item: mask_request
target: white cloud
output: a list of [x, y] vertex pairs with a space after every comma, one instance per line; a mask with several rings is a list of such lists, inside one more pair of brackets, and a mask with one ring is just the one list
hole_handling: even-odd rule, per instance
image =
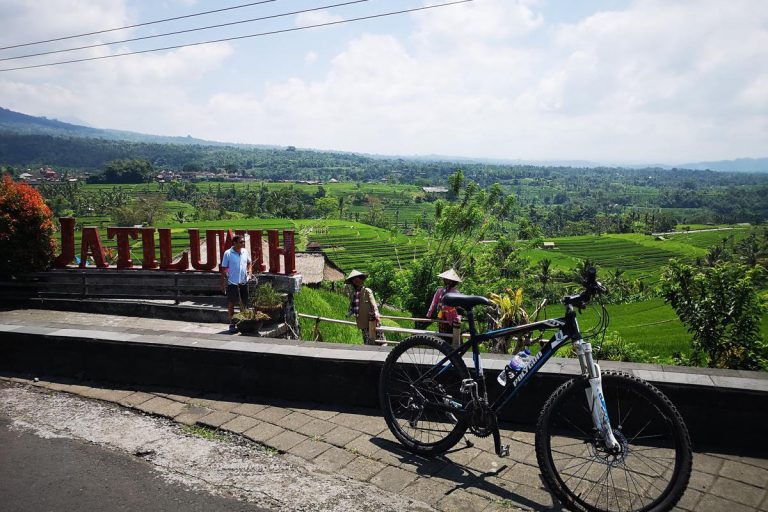
[[[262, 101], [266, 112], [273, 112], [283, 138], [304, 146], [392, 153], [433, 153], [520, 158], [577, 158], [620, 161], [648, 161], [759, 156], [764, 152], [768, 54], [765, 26], [768, 10], [760, 9], [760, 2], [681, 2], [637, 1], [624, 11], [599, 12], [575, 24], [547, 27], [532, 5], [490, 1], [440, 10], [437, 16], [421, 16], [412, 44], [387, 36], [364, 36], [353, 41], [334, 60], [326, 78], [309, 82], [297, 79], [271, 86]], [[552, 33], [552, 43], [540, 33], [542, 44], [521, 46], [514, 40], [519, 33], [539, 30]]]
[[[23, 0], [4, 0], [0, 5], [0, 20], [2, 20], [2, 47], [11, 45], [51, 39], [90, 32], [97, 30], [125, 26], [130, 16], [123, 0], [104, 0], [97, 2], [86, 0], [51, 0], [36, 2], [30, 2]], [[31, 46], [17, 49], [15, 54], [30, 53], [34, 50], [60, 49], [79, 45], [94, 40], [92, 36], [90, 39], [72, 39], [41, 46]]]
[[326, 10], [319, 10], [317, 11], [313, 11], [301, 13], [295, 16], [295, 25], [298, 27], [304, 27], [324, 24], [342, 21], [345, 19], [341, 16], [333, 14]]
[[[197, 109], [190, 101], [187, 86], [221, 65], [233, 52], [231, 44], [219, 43], [144, 54], [0, 74], [0, 96], [4, 107], [30, 114], [67, 118], [78, 118], [98, 127], [126, 129], [154, 133], [186, 133], [190, 128], [180, 127], [177, 120], [186, 117], [181, 113]], [[24, 25], [26, 20], [37, 20], [26, 33], [27, 39], [44, 39], [52, 36], [82, 33], [98, 28], [117, 27], [135, 23], [122, 1], [110, 0], [95, 2], [68, 0], [50, 0], [45, 2], [31, 4], [27, 2], [4, 3], [0, 15], [6, 16], [3, 26], [15, 27]], [[7, 61], [15, 63], [34, 63], [113, 55], [136, 49], [124, 45], [119, 47], [99, 47], [72, 54], [50, 55], [47, 61]], [[59, 48], [98, 42], [98, 37], [56, 43]], [[104, 40], [112, 40], [116, 36], [102, 36]], [[120, 31], [120, 38], [128, 37], [125, 31]]]
[[[39, 115], [77, 117], [99, 126], [167, 134], [185, 134], [236, 142], [269, 143], [392, 154], [438, 154], [535, 159], [575, 158], [608, 161], [672, 162], [764, 155], [768, 134], [768, 11], [761, 0], [631, 1], [626, 8], [594, 13], [573, 23], [555, 25], [545, 16], [547, 4], [531, 1], [485, 0], [412, 14], [407, 33], [345, 29], [333, 35], [354, 34], [325, 66], [309, 37], [293, 59], [278, 59], [283, 78], [274, 78], [269, 67], [254, 59], [249, 80], [229, 81], [227, 63], [238, 57], [236, 47], [224, 44], [0, 75], [0, 96], [5, 107]], [[58, 8], [82, 6], [84, 19], [72, 15], [62, 24], [35, 3], [7, 0], [0, 5], [0, 23], [13, 28], [42, 15], [42, 28], [36, 33], [18, 33], [6, 39], [39, 38], [43, 34], [81, 32], [92, 26], [118, 26], [134, 19], [123, 1], [49, 0]], [[325, 10], [295, 19], [298, 27], [340, 19]], [[388, 25], [365, 25], [370, 30]]]
[[423, 42], [441, 44], [452, 43], [457, 45], [479, 40], [499, 40], [511, 37], [520, 37], [528, 34], [541, 26], [544, 18], [531, 8], [535, 2], [516, 0], [492, 1], [481, 1], [422, 11], [412, 15], [420, 24], [416, 36]]

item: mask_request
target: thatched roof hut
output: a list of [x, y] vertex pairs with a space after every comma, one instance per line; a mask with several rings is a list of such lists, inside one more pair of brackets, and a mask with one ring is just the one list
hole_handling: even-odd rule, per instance
[[324, 281], [343, 281], [344, 275], [342, 271], [337, 267], [322, 253], [304, 253], [296, 252], [296, 262], [297, 272], [302, 274], [302, 282], [306, 285], [317, 285]]

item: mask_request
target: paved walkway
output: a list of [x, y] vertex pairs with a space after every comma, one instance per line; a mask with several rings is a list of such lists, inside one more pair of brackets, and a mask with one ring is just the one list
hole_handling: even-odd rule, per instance
[[[96, 384], [67, 383], [4, 377], [15, 382], [114, 403], [149, 414], [170, 418], [184, 424], [195, 424], [240, 435], [281, 452], [300, 457], [328, 471], [338, 472], [355, 479], [371, 483], [383, 489], [423, 501], [443, 511], [553, 510], [553, 500], [541, 482], [531, 433], [504, 430], [502, 436], [511, 443], [511, 457], [500, 459], [494, 455], [491, 438], [479, 439], [472, 437], [473, 448], [461, 444], [444, 456], [428, 459], [412, 455], [397, 444], [376, 410], [336, 410], [310, 404], [267, 401], [249, 397], [201, 396], [178, 390], [114, 389]], [[714, 511], [768, 511], [768, 460], [712, 453], [696, 452], [694, 459], [694, 469], [689, 488], [679, 505], [679, 510]]]
[[[462, 442], [445, 456], [429, 459], [416, 456], [402, 449], [394, 439], [377, 410], [363, 409], [331, 409], [322, 405], [273, 401], [257, 397], [208, 395], [202, 396], [184, 390], [118, 389], [97, 383], [33, 381], [11, 378], [21, 383], [109, 402], [190, 425], [196, 424], [231, 432], [284, 453], [297, 456], [321, 467], [427, 503], [436, 509], [445, 511], [554, 510], [552, 497], [543, 486], [536, 461], [532, 433], [503, 430], [502, 437], [510, 446], [511, 457], [500, 459], [493, 453], [492, 438], [479, 439], [469, 436], [474, 446], [468, 447]], [[768, 460], [699, 451], [694, 455], [694, 470], [688, 490], [679, 504], [680, 510], [741, 512], [759, 510], [768, 512]], [[39, 310], [11, 310], [0, 313], [3, 321], [25, 325], [48, 325], [136, 329], [138, 319], [131, 317]], [[142, 328], [176, 333], [216, 334], [224, 332], [227, 326], [142, 318], [138, 322]]]

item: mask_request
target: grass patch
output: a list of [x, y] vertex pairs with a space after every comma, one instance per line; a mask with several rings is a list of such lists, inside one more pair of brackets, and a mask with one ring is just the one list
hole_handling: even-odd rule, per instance
[[[345, 294], [332, 291], [303, 287], [295, 297], [296, 308], [297, 312], [317, 316], [342, 320], [353, 321], [353, 317], [347, 316], [349, 305], [349, 300]], [[362, 344], [362, 336], [358, 327], [321, 321], [319, 325], [320, 341], [350, 344]], [[311, 319], [299, 318], [302, 339], [309, 340], [314, 340], [316, 320]], [[382, 325], [387, 326], [414, 329], [414, 323], [408, 320], [382, 319]], [[381, 314], [391, 316], [410, 316], [409, 312], [397, 311], [385, 306], [380, 308]], [[392, 341], [400, 341], [410, 335], [403, 333], [386, 333], [386, 339]]]
[[211, 428], [199, 425], [185, 425], [182, 427], [182, 431], [186, 434], [208, 440], [218, 440], [222, 441], [227, 440], [227, 437], [216, 429]]

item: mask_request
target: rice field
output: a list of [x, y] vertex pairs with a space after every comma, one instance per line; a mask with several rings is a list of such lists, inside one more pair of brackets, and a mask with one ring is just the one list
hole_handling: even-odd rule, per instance
[[[645, 301], [627, 304], [607, 305], [610, 321], [608, 330], [618, 333], [625, 342], [634, 344], [639, 348], [646, 351], [652, 356], [659, 356], [663, 358], [671, 358], [675, 352], [688, 353], [690, 349], [691, 337], [686, 328], [678, 318], [672, 307], [664, 302], [660, 297]], [[597, 313], [595, 309], [589, 307], [579, 318], [579, 323], [583, 330], [587, 330], [596, 323]], [[592, 341], [597, 344], [597, 339]]]
[[728, 239], [732, 237], [735, 242], [748, 236], [749, 230], [746, 228], [736, 229], [730, 229], [715, 231], [702, 231], [696, 232], [692, 231], [671, 235], [664, 235], [671, 241], [686, 244], [693, 247], [700, 248], [706, 254], [707, 250], [713, 246], [722, 243], [724, 239]]
[[373, 261], [389, 261], [399, 267], [403, 266], [425, 254], [427, 250], [427, 243], [421, 238], [393, 234], [389, 231], [358, 223], [339, 221], [325, 221], [322, 225], [306, 230], [307, 241], [319, 243], [322, 249], [334, 263], [346, 272], [353, 269], [366, 270]]
[[548, 250], [538, 248], [528, 250], [525, 255], [534, 263], [546, 258], [552, 262], [552, 268], [563, 270], [573, 269], [579, 261], [589, 258], [596, 263], [603, 272], [618, 269], [624, 270], [627, 276], [634, 279], [643, 279], [651, 283], [656, 282], [663, 266], [667, 265], [670, 259], [675, 258], [691, 262], [700, 257], [705, 257], [710, 247], [721, 242], [723, 238], [733, 236], [738, 240], [748, 235], [748, 228], [735, 228], [724, 231], [712, 231], [690, 232], [668, 235], [661, 238], [640, 234], [616, 234], [553, 238], [544, 239], [555, 243], [555, 248]]

